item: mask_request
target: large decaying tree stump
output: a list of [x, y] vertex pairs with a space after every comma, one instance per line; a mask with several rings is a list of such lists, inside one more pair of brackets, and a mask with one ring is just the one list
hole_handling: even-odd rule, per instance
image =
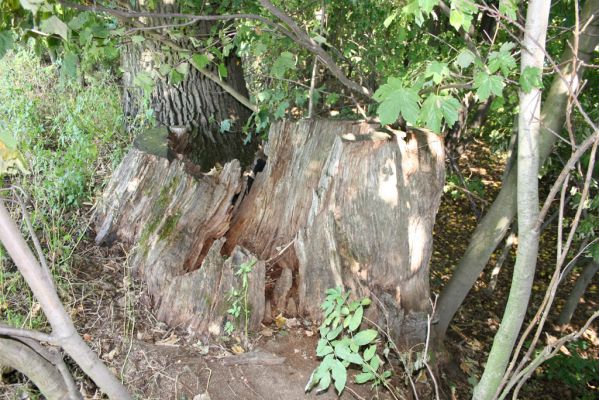
[[227, 293], [241, 284], [235, 270], [255, 257], [258, 261], [250, 272], [248, 296], [251, 314], [250, 329], [258, 327], [262, 319], [280, 312], [292, 316], [296, 314], [320, 320], [320, 304], [327, 288], [342, 285], [356, 296], [372, 296], [371, 316], [389, 329], [399, 344], [413, 345], [424, 339], [429, 300], [428, 266], [432, 244], [432, 230], [442, 191], [444, 178], [442, 142], [435, 134], [419, 131], [387, 136], [373, 133], [377, 126], [359, 122], [306, 120], [273, 124], [265, 152], [268, 157], [264, 170], [258, 173], [250, 187], [237, 161], [228, 162], [220, 171], [204, 174], [177, 156], [172, 161], [139, 145], [128, 154], [108, 185], [96, 218], [99, 243], [117, 239], [134, 247], [131, 263], [138, 276], [145, 280], [159, 317], [169, 324], [188, 327], [201, 334], [221, 334], [226, 319]]

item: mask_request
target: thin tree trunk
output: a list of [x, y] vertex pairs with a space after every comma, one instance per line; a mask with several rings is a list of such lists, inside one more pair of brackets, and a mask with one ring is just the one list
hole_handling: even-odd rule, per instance
[[17, 340], [0, 337], [0, 365], [5, 366], [9, 366], [21, 372], [31, 380], [45, 397], [47, 400], [60, 400], [69, 399], [69, 390], [58, 369], [53, 365], [29, 347]]
[[[506, 175], [499, 193], [486, 215], [482, 218], [471, 238], [467, 249], [455, 270], [453, 276], [440, 294], [436, 313], [438, 322], [435, 328], [436, 339], [440, 341], [444, 339], [449, 324], [471, 288], [488, 262], [490, 257], [505, 235], [515, 215], [516, 209], [516, 182], [517, 166], [515, 165]], [[541, 114], [541, 134], [539, 143], [540, 164], [550, 155], [556, 140], [555, 133], [560, 133], [563, 127], [569, 94], [568, 85], [574, 93], [578, 89], [582, 75], [582, 70], [572, 70], [572, 51], [568, 45], [563, 55], [560, 71], [565, 80], [558, 76], [555, 77], [549, 92]], [[595, 17], [580, 36], [578, 58], [584, 62], [589, 61], [596, 46], [599, 42], [599, 18]], [[585, 25], [599, 10], [598, 0], [589, 0], [585, 5], [581, 17], [581, 27]]]
[[[475, 388], [473, 398], [477, 400], [489, 399], [493, 398], [504, 374], [526, 313], [534, 279], [540, 234], [538, 228], [535, 228], [539, 213], [539, 202], [538, 183], [540, 120], [541, 89], [534, 88], [528, 93], [520, 92], [520, 108], [518, 126], [518, 146], [517, 203], [519, 243], [509, 297], [501, 323], [494, 340], [484, 372], [479, 383]], [[530, 67], [542, 70], [549, 13], [551, 6], [550, 0], [531, 0], [528, 7], [521, 57], [521, 72]]]
[[65, 351], [98, 386], [104, 392], [112, 399], [126, 400], [131, 398], [127, 391], [77, 333], [72, 321], [63, 306], [56, 292], [54, 285], [47, 274], [42, 273], [41, 267], [22, 237], [18, 228], [10, 216], [2, 201], [0, 201], [0, 240], [18, 268], [34, 295], [38, 300], [51, 326], [57, 342]]
[[578, 278], [558, 318], [557, 323], [560, 325], [565, 325], [570, 323], [572, 316], [577, 307], [580, 300], [584, 294], [588, 286], [599, 269], [599, 262], [592, 261], [586, 264], [582, 272]]

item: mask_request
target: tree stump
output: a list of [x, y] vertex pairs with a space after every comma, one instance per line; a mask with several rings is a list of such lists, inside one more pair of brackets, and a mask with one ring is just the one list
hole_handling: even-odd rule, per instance
[[170, 324], [184, 326], [203, 334], [221, 334], [227, 307], [226, 293], [240, 285], [234, 271], [254, 256], [259, 260], [250, 274], [248, 295], [252, 316], [250, 328], [280, 312], [290, 312], [320, 320], [320, 306], [327, 288], [340, 285], [353, 292], [353, 296], [373, 297], [370, 316], [389, 329], [399, 345], [412, 345], [424, 339], [429, 301], [428, 265], [432, 246], [432, 230], [444, 183], [443, 142], [434, 134], [416, 130], [400, 135], [376, 132], [376, 126], [359, 122], [324, 120], [273, 123], [265, 152], [268, 157], [264, 170], [258, 173], [250, 187], [237, 161], [227, 163], [217, 175], [203, 174], [176, 156], [173, 160], [154, 154], [139, 145], [128, 154], [108, 186], [96, 220], [98, 242], [117, 240], [136, 246], [131, 261], [134, 270], [146, 281], [159, 317]]

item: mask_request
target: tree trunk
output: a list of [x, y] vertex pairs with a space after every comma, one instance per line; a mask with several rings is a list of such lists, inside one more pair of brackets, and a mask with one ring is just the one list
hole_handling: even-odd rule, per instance
[[442, 192], [444, 177], [443, 143], [435, 134], [413, 131], [405, 138], [395, 137], [378, 140], [370, 124], [345, 121], [304, 120], [297, 123], [286, 122], [274, 124], [271, 128], [265, 167], [250, 185], [236, 161], [226, 164], [218, 175], [190, 174], [194, 170], [177, 158], [171, 161], [139, 149], [132, 150], [114, 174], [97, 214], [98, 241], [120, 240], [137, 247], [131, 259], [132, 268], [146, 281], [160, 318], [173, 325], [186, 326], [201, 334], [220, 334], [227, 319], [225, 294], [239, 287], [239, 279], [234, 273], [241, 264], [254, 257], [258, 260], [249, 276], [248, 300], [251, 311], [250, 329], [258, 327], [263, 318], [279, 313], [293, 316], [300, 313], [319, 321], [321, 314], [320, 305], [326, 288], [342, 285], [356, 296], [372, 296], [380, 300], [372, 305], [371, 316], [390, 328], [399, 344], [413, 345], [424, 340], [429, 295], [428, 270], [432, 241], [432, 228]]
[[[491, 255], [505, 235], [516, 213], [516, 186], [517, 164], [506, 175], [499, 193], [486, 215], [482, 218], [471, 238], [468, 247], [455, 270], [451, 279], [444, 288], [438, 300], [437, 315], [438, 322], [435, 326], [436, 340], [443, 340], [449, 324], [471, 288], [486, 265]], [[541, 134], [539, 144], [540, 161], [541, 165], [551, 152], [556, 139], [554, 132], [561, 132], [564, 124], [569, 93], [568, 85], [574, 93], [580, 86], [582, 70], [572, 71], [573, 55], [569, 45], [564, 52], [560, 70], [562, 77], [556, 76], [550, 89], [541, 114]], [[581, 26], [588, 27], [580, 34], [578, 58], [582, 61], [578, 63], [579, 68], [584, 63], [588, 63], [599, 40], [599, 19], [595, 18], [587, 25], [588, 20], [598, 12], [598, 1], [588, 0], [585, 5], [581, 14]]]
[[[192, 66], [174, 50], [170, 50], [159, 42], [155, 42], [150, 35], [142, 42], [129, 44], [122, 53], [123, 81], [124, 88], [123, 105], [125, 116], [136, 116], [144, 100], [143, 91], [134, 84], [135, 77], [142, 71], [157, 77], [153, 91], [150, 96], [150, 105], [159, 124], [168, 127], [180, 127], [185, 130], [186, 137], [178, 151], [198, 165], [206, 172], [218, 163], [222, 165], [233, 159], [239, 159], [244, 166], [252, 162], [256, 147], [252, 141], [249, 145], [244, 144], [246, 134], [242, 131], [251, 114], [250, 110], [228, 93], [219, 85]], [[227, 71], [226, 83], [243, 96], [248, 97], [241, 61], [233, 52], [224, 61]], [[182, 63], [188, 63], [189, 72], [183, 81], [173, 85], [170, 78], [159, 75], [159, 69], [162, 64], [174, 68]], [[188, 34], [199, 37], [208, 35], [213, 24], [208, 22], [197, 22]], [[157, 1], [157, 12], [178, 12], [178, 6]], [[193, 53], [198, 52], [187, 39], [180, 39], [176, 45]], [[158, 19], [148, 22], [157, 26], [166, 21]], [[232, 124], [227, 132], [221, 129], [228, 121]], [[211, 66], [207, 68], [218, 76]]]
[[582, 272], [577, 279], [575, 284], [557, 320], [558, 325], [565, 325], [570, 323], [573, 314], [577, 307], [580, 300], [583, 296], [588, 286], [599, 269], [599, 262], [592, 261], [586, 264]]
[[[538, 171], [540, 164], [539, 144], [540, 128], [541, 89], [533, 88], [527, 93], [520, 91], [519, 108], [517, 160], [518, 164], [517, 183], [518, 246], [512, 281], [507, 304], [498, 330], [495, 336], [483, 375], [474, 390], [473, 399], [481, 400], [494, 398], [508, 363], [527, 311], [535, 274], [540, 232], [536, 226], [539, 214]], [[537, 68], [542, 71], [549, 13], [551, 6], [550, 0], [531, 0], [528, 6], [521, 57], [521, 74], [528, 68]]]

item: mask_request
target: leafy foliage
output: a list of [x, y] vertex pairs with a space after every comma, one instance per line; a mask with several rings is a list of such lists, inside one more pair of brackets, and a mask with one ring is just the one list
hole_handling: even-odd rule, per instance
[[338, 394], [342, 393], [347, 382], [348, 369], [352, 364], [360, 368], [362, 372], [355, 376], [355, 382], [360, 384], [370, 382], [376, 385], [384, 384], [391, 375], [391, 371], [384, 371], [382, 359], [376, 354], [377, 346], [378, 331], [373, 329], [359, 330], [363, 320], [364, 307], [370, 305], [370, 299], [366, 298], [359, 300], [349, 301], [349, 293], [345, 293], [339, 287], [326, 290], [327, 297], [321, 306], [324, 313], [324, 320], [319, 328], [320, 338], [316, 351], [317, 356], [322, 358], [321, 364], [314, 370], [304, 390], [309, 391], [318, 385], [318, 392], [327, 390], [332, 381]]

